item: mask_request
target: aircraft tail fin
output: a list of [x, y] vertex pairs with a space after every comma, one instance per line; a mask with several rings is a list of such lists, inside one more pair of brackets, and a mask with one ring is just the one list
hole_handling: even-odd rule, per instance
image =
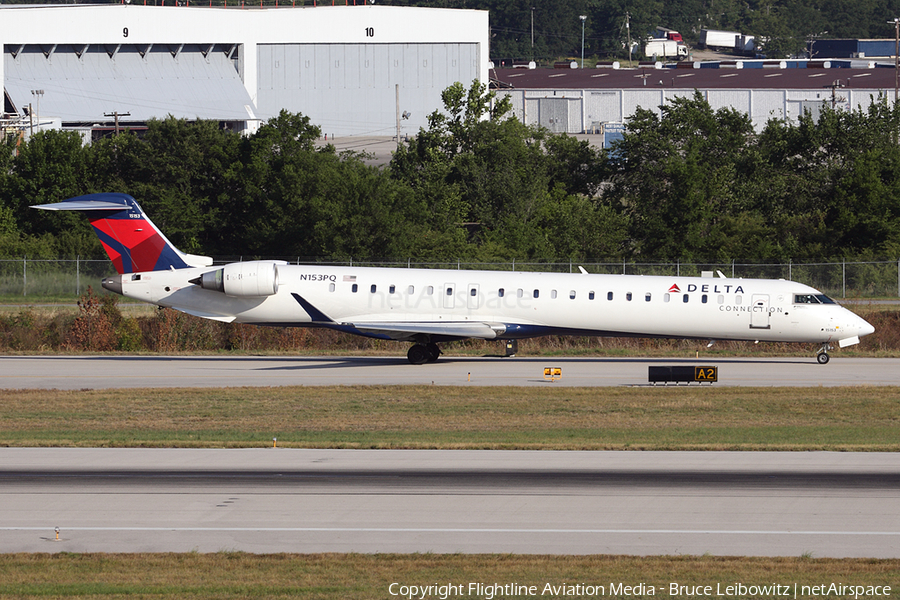
[[121, 193], [96, 193], [71, 198], [59, 203], [31, 206], [36, 209], [77, 211], [87, 215], [106, 252], [119, 274], [176, 269], [212, 265], [212, 258], [182, 253], [164, 236], [144, 213], [132, 196]]

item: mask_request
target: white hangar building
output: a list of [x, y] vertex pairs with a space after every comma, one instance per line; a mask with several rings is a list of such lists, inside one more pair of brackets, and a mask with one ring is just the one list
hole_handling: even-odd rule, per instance
[[405, 135], [427, 125], [427, 115], [442, 107], [441, 92], [454, 82], [488, 81], [489, 24], [487, 11], [380, 6], [376, 4], [292, 7], [290, 0], [281, 7], [258, 8], [237, 0], [233, 7], [109, 5], [0, 5], [0, 41], [3, 51], [0, 74], [4, 92], [4, 125], [28, 132], [41, 128], [79, 129], [86, 135], [114, 125], [138, 125], [154, 118], [212, 119], [237, 130], [251, 131], [283, 109], [304, 114], [327, 135], [396, 135], [399, 120]]

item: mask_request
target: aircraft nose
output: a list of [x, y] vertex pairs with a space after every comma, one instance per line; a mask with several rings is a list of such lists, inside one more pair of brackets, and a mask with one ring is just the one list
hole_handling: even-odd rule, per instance
[[871, 324], [864, 320], [865, 319], [860, 318], [858, 328], [859, 333], [857, 334], [861, 337], [874, 333], [875, 329]]

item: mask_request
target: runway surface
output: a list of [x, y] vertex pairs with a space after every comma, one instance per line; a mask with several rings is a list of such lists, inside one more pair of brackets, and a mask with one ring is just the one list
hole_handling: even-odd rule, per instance
[[[403, 357], [288, 357], [142, 356], [1, 356], [0, 361], [0, 389], [87, 389], [153, 387], [211, 387], [311, 385], [391, 385], [406, 384], [478, 386], [502, 385], [525, 386], [621, 386], [647, 385], [649, 365], [718, 365], [718, 386], [809, 386], [900, 385], [900, 359], [834, 358], [826, 365], [817, 364], [814, 357], [697, 359], [623, 358], [555, 358], [443, 357], [434, 364], [412, 365]], [[544, 367], [561, 367], [563, 377], [553, 382], [544, 379]]]
[[884, 453], [815, 453], [380, 451], [263, 449], [249, 450], [107, 449], [24, 449], [0, 448], [0, 552], [132, 552], [240, 550], [250, 552], [453, 552], [476, 553], [767, 555], [831, 557], [900, 557], [900, 456]]

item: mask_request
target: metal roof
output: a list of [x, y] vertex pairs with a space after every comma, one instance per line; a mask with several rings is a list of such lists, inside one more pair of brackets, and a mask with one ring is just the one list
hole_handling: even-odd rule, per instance
[[[244, 120], [255, 118], [252, 102], [231, 59], [224, 52], [210, 51], [215, 45], [175, 48], [164, 46], [121, 46], [99, 45], [76, 47], [27, 45], [13, 53], [7, 44], [4, 60], [6, 90], [18, 110], [31, 103], [39, 117], [58, 118], [65, 122], [106, 122], [110, 113], [131, 113], [124, 121], [144, 121], [169, 115], [185, 119]], [[44, 90], [38, 99], [31, 91]]]
[[633, 69], [596, 68], [592, 69], [523, 69], [519, 68], [491, 69], [490, 75], [502, 88], [531, 89], [620, 89], [662, 87], [681, 89], [802, 89], [814, 90], [831, 89], [837, 81], [840, 87], [882, 90], [893, 90], [895, 85], [895, 73], [893, 68], [826, 68], [821, 67], [791, 68], [766, 67], [762, 68], [694, 68], [692, 63], [681, 63], [678, 68], [656, 68], [650, 66]]

